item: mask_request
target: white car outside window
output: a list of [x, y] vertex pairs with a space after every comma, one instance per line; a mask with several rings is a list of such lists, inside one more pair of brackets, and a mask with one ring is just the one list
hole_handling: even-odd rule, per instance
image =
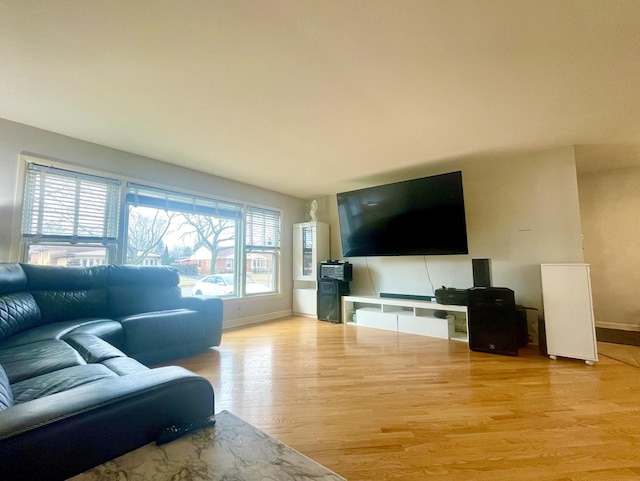
[[[234, 280], [232, 274], [220, 274], [207, 276], [196, 282], [193, 287], [193, 293], [197, 295], [226, 296], [234, 294]], [[262, 284], [255, 282], [252, 278], [247, 278], [246, 289], [246, 294], [252, 294], [270, 292], [270, 289]]]

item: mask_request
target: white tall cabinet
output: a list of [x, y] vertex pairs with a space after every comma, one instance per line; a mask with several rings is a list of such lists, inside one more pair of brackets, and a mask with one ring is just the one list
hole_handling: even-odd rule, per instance
[[318, 269], [320, 262], [330, 259], [330, 249], [329, 224], [316, 221], [294, 224], [293, 229], [293, 313], [300, 315], [317, 316], [317, 303]]
[[590, 268], [588, 264], [570, 263], [572, 264], [541, 264], [541, 273], [546, 336], [548, 353], [553, 360], [557, 356], [574, 358], [584, 360], [591, 365], [598, 359], [594, 317], [593, 313], [590, 277]]

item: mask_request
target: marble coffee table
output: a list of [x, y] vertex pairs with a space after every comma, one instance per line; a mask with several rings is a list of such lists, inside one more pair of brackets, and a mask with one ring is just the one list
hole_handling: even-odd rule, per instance
[[346, 481], [344, 478], [266, 434], [226, 410], [215, 415], [216, 422], [214, 426], [205, 428], [166, 444], [158, 446], [154, 443], [142, 447], [72, 478], [73, 481], [134, 481], [195, 480], [256, 481], [270, 480], [287, 481]]

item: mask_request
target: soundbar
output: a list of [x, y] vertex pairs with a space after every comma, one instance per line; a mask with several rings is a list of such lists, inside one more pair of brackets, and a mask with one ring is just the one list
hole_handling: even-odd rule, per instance
[[436, 300], [434, 296], [418, 295], [407, 294], [385, 293], [380, 293], [378, 297], [385, 298], [389, 298], [404, 299], [411, 300], [432, 301]]

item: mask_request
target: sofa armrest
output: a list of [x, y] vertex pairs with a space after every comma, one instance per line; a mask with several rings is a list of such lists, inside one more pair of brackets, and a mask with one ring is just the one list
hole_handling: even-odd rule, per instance
[[182, 297], [183, 306], [188, 309], [193, 309], [203, 314], [209, 321], [206, 326], [207, 331], [205, 338], [210, 340], [209, 342], [211, 346], [220, 346], [223, 326], [223, 312], [224, 304], [222, 299], [216, 297], [197, 295], [192, 296], [186, 296]]
[[182, 297], [182, 307], [195, 310], [213, 318], [217, 320], [222, 320], [223, 316], [223, 302], [221, 298], [206, 296], [192, 296], [186, 296]]
[[4, 476], [11, 480], [30, 479], [65, 479], [155, 440], [168, 425], [180, 425], [212, 416], [214, 412], [213, 388], [207, 380], [185, 369], [175, 366], [167, 366], [114, 379], [100, 380], [77, 388], [13, 406], [0, 411], [0, 464]]

